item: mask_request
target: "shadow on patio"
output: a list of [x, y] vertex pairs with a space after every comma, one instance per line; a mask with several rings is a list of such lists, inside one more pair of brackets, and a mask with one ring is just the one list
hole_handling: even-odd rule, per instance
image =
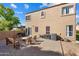
[[[48, 41], [45, 42], [45, 44], [43, 40], [41, 40], [37, 43], [32, 45], [27, 45], [25, 48], [21, 49], [15, 49], [10, 46], [6, 46], [4, 42], [1, 42], [2, 46], [2, 48], [0, 50], [0, 55], [5, 56], [62, 56], [62, 53], [55, 51], [51, 50], [53, 51], [49, 50], [42, 50], [44, 49], [40, 47], [40, 45], [43, 41], [43, 44], [47, 47], [48, 46], [52, 47], [49, 45], [52, 44], [51, 40], [50, 42]], [[46, 46], [47, 42], [51, 43], [48, 45], [47, 44]], [[53, 42], [53, 44], [54, 43], [56, 42]], [[58, 43], [58, 42], [57, 41], [57, 43]]]
[[[29, 47], [20, 51], [20, 53], [18, 50], [17, 55], [24, 56], [62, 56], [62, 54], [58, 52], [53, 51], [49, 51], [41, 50], [41, 48], [40, 47], [36, 47], [30, 46], [32, 47]], [[14, 53], [14, 55], [15, 55], [15, 54]]]

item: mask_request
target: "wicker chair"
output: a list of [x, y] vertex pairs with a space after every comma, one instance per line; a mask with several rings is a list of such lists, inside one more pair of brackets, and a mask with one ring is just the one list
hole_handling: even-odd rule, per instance
[[29, 45], [30, 44], [32, 43], [32, 37], [28, 37], [27, 41]]
[[36, 34], [33, 38], [36, 43], [37, 41], [37, 36]]
[[20, 45], [19, 41], [16, 41], [15, 38], [6, 38], [6, 45], [12, 44], [14, 48], [19, 48], [20, 46]]

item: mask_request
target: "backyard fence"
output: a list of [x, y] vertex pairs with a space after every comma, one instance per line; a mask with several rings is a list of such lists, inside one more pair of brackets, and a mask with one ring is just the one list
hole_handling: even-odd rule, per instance
[[7, 37], [13, 37], [18, 35], [16, 34], [20, 32], [15, 31], [0, 31], [0, 40], [3, 39], [5, 39]]

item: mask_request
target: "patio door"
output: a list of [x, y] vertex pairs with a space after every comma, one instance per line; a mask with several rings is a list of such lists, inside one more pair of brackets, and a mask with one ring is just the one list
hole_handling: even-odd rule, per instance
[[28, 35], [31, 35], [32, 33], [32, 28], [28, 28]]
[[26, 32], [24, 33], [28, 36], [32, 34], [32, 28], [28, 27], [27, 29], [26, 27]]
[[68, 37], [73, 35], [73, 25], [67, 25], [66, 28], [66, 36]]

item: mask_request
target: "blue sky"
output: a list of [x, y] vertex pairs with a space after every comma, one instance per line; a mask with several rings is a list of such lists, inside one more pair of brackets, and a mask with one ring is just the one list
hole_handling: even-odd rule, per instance
[[46, 8], [52, 5], [52, 4], [47, 3], [41, 4], [43, 3], [4, 3], [2, 4], [6, 7], [9, 7], [13, 9], [15, 11], [15, 15], [18, 16], [21, 23], [23, 26], [25, 23], [25, 14], [29, 12], [30, 12], [44, 8]]
[[79, 3], [77, 3], [76, 6], [76, 22], [79, 22]]
[[[4, 3], [2, 4], [6, 7], [9, 7], [13, 9], [15, 11], [15, 15], [18, 16], [20, 21], [22, 25], [25, 25], [25, 14], [29, 12], [30, 12], [41, 9], [49, 7], [53, 5], [53, 3]], [[76, 17], [77, 22], [79, 22], [78, 18], [79, 20], [79, 4], [77, 2], [76, 11], [77, 14]]]

